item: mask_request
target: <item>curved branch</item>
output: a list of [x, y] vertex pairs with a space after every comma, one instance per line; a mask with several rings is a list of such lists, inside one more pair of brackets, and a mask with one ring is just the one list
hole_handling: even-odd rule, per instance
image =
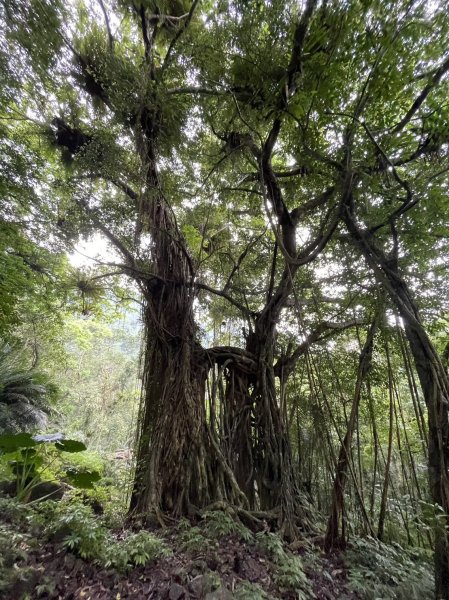
[[237, 308], [244, 314], [251, 317], [257, 317], [258, 313], [249, 309], [233, 298], [226, 293], [226, 291], [218, 290], [211, 287], [206, 284], [199, 282], [195, 282], [194, 285], [197, 289], [203, 290], [215, 295], [222, 297], [225, 299]]
[[233, 363], [237, 363], [240, 369], [250, 374], [254, 374], [257, 373], [257, 361], [255, 356], [247, 350], [241, 348], [230, 346], [215, 346], [204, 351], [210, 364], [223, 364], [228, 361], [232, 361]]

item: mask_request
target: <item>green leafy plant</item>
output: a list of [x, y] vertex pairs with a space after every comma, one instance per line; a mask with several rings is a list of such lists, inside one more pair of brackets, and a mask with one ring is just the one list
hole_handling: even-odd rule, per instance
[[189, 526], [188, 528], [183, 528], [179, 536], [179, 541], [181, 550], [190, 553], [201, 552], [210, 547], [211, 543], [209, 539], [205, 536], [203, 532], [200, 528], [195, 526], [193, 527]]
[[170, 555], [170, 551], [161, 539], [146, 531], [141, 531], [137, 533], [128, 533], [123, 539], [116, 539], [105, 525], [103, 520], [94, 514], [91, 507], [82, 503], [79, 498], [75, 497], [58, 504], [47, 502], [40, 504], [31, 517], [33, 524], [41, 528], [45, 537], [55, 540], [60, 540], [65, 547], [82, 558], [92, 560], [105, 567], [112, 567], [120, 571], [124, 571], [135, 566], [142, 566], [155, 559]]
[[281, 539], [277, 534], [270, 532], [260, 532], [256, 534], [256, 541], [258, 546], [263, 550], [268, 553], [271, 558], [276, 562], [284, 560], [286, 552], [283, 543]]
[[419, 510], [416, 518], [416, 522], [421, 531], [430, 531], [438, 529], [444, 529], [448, 527], [447, 522], [447, 516], [442, 507], [436, 504], [422, 500], [418, 501]]
[[48, 576], [44, 576], [40, 584], [36, 586], [35, 591], [39, 598], [45, 594], [52, 597], [55, 591], [56, 587], [56, 582], [53, 578]]
[[61, 538], [64, 546], [71, 550], [76, 552], [81, 558], [90, 559], [94, 559], [103, 556], [108, 537], [108, 532], [99, 519], [96, 519], [90, 507], [78, 502], [73, 502], [62, 503], [54, 507], [47, 503], [47, 509], [44, 517], [45, 527], [44, 531], [50, 537]]
[[[35, 370], [26, 370], [20, 366], [20, 359], [9, 345], [1, 345], [0, 350], [0, 433], [28, 431], [45, 426], [51, 403], [56, 394], [56, 386], [50, 382], [46, 375]], [[19, 367], [16, 366], [19, 360]]]
[[190, 522], [186, 519], [181, 519], [178, 525], [180, 546], [183, 551], [190, 552], [201, 552], [210, 547], [216, 540], [225, 536], [234, 535], [247, 542], [252, 541], [253, 537], [252, 533], [236, 518], [225, 512], [217, 510], [218, 511], [206, 511], [202, 513], [203, 521], [197, 526], [192, 526]]
[[8, 497], [0, 497], [0, 512], [3, 521], [15, 523], [19, 525], [26, 522], [26, 520], [30, 513], [32, 506], [24, 504], [18, 502], [16, 498]]
[[22, 598], [21, 588], [26, 587], [29, 581], [33, 588], [35, 571], [24, 565], [29, 551], [33, 544], [37, 545], [37, 540], [33, 539], [30, 535], [16, 531], [16, 529], [6, 524], [0, 524], [0, 596], [13, 598]]
[[285, 588], [291, 590], [295, 590], [298, 596], [298, 600], [314, 598], [313, 597], [310, 584], [304, 571], [302, 562], [299, 557], [286, 554], [283, 560], [278, 563], [277, 566], [274, 577], [275, 581], [281, 588]]
[[[61, 456], [61, 452], [76, 453], [86, 450], [86, 446], [80, 441], [64, 439], [61, 434], [41, 435], [32, 436], [28, 433], [21, 433], [17, 434], [4, 434], [0, 436], [0, 457], [7, 463], [15, 480], [15, 494], [20, 501], [28, 501], [33, 490], [44, 481], [45, 477]], [[94, 483], [100, 479], [100, 474], [96, 471], [78, 470], [71, 467], [60, 473], [75, 487], [82, 488], [92, 488]]]
[[127, 537], [122, 540], [110, 540], [106, 548], [105, 556], [102, 563], [106, 566], [112, 566], [120, 571], [124, 571], [135, 566], [143, 566], [155, 559], [170, 556], [171, 552], [165, 545], [161, 539], [146, 531], [141, 531], [137, 533], [130, 533]]

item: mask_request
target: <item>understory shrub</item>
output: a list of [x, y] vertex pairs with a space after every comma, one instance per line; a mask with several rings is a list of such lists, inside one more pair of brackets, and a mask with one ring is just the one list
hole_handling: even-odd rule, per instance
[[200, 552], [210, 549], [212, 545], [216, 544], [216, 540], [226, 536], [233, 535], [246, 542], [254, 541], [252, 532], [248, 529], [239, 521], [226, 512], [219, 510], [213, 511], [206, 511], [202, 513], [202, 521], [197, 525], [192, 526], [190, 522], [186, 519], [181, 519], [178, 525], [178, 529], [179, 533], [178, 540], [181, 550], [191, 553]]
[[211, 545], [211, 541], [204, 535], [202, 530], [198, 527], [183, 524], [179, 529], [180, 533], [178, 539], [179, 544], [182, 551], [190, 553], [203, 552], [208, 550]]
[[212, 537], [212, 538], [223, 537], [227, 535], [235, 535], [244, 541], [248, 542], [252, 540], [253, 536], [250, 530], [243, 525], [238, 519], [223, 511], [217, 510], [215, 511], [205, 511], [202, 515], [205, 522], [204, 527], [206, 534]]
[[158, 558], [167, 557], [171, 555], [171, 551], [167, 548], [161, 539], [147, 531], [143, 530], [136, 533], [129, 533], [123, 540], [109, 540], [106, 549], [104, 564], [106, 566], [113, 566], [116, 570], [124, 571], [135, 566], [143, 566], [152, 561]]

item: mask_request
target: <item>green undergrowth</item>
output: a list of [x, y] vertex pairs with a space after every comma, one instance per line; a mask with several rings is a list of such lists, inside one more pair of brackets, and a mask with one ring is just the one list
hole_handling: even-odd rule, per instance
[[[121, 529], [118, 533], [109, 527], [104, 517], [95, 515], [90, 505], [85, 505], [78, 495], [59, 502], [46, 501], [31, 505], [23, 505], [12, 499], [0, 498], [0, 597], [29, 598], [22, 590], [39, 590], [41, 594], [51, 593], [52, 582], [39, 567], [29, 567], [28, 554], [43, 552], [45, 542], [60, 545], [77, 556], [102, 568], [113, 568], [125, 577], [130, 570], [164, 557], [176, 556], [176, 562], [180, 560], [186, 573], [198, 557], [215, 556], [225, 564], [234, 550], [242, 556], [250, 556], [261, 566], [261, 581], [246, 581], [244, 572], [232, 592], [236, 600], [260, 600], [291, 597], [300, 600], [314, 599], [312, 580], [318, 577], [329, 580], [329, 589], [333, 589], [334, 568], [318, 548], [305, 547], [301, 556], [291, 552], [278, 535], [269, 531], [253, 533], [232, 514], [222, 511], [207, 511], [194, 524], [182, 518], [176, 527], [156, 534], [143, 530], [136, 532]], [[397, 544], [386, 545], [370, 538], [360, 539], [355, 538], [343, 556], [347, 597], [353, 592], [361, 599], [429, 600], [434, 597], [432, 570], [429, 555], [422, 551], [405, 549]], [[205, 570], [205, 576], [210, 590], [218, 592], [224, 584], [221, 571]]]
[[275, 566], [274, 573], [274, 580], [281, 590], [295, 590], [298, 600], [306, 600], [314, 597], [312, 591], [311, 586], [304, 571], [304, 567], [301, 558], [287, 551], [283, 542], [277, 534], [269, 532], [256, 533], [256, 542], [259, 547], [266, 551], [272, 560]]
[[434, 585], [431, 558], [428, 552], [420, 549], [406, 549], [398, 544], [386, 544], [372, 538], [355, 538], [345, 554], [345, 563], [349, 571], [348, 576], [348, 586], [365, 600], [376, 600], [381, 598], [385, 600], [430, 600], [434, 598]]
[[246, 581], [240, 584], [232, 596], [238, 600], [269, 600], [269, 596], [259, 584]]
[[220, 511], [206, 511], [202, 513], [202, 521], [197, 525], [193, 525], [185, 518], [181, 519], [178, 525], [179, 534], [178, 541], [181, 550], [190, 553], [201, 552], [211, 548], [217, 544], [217, 540], [226, 536], [234, 536], [245, 542], [249, 542], [253, 541], [253, 533], [239, 521], [226, 512]]
[[41, 540], [60, 543], [69, 550], [80, 557], [92, 561], [100, 566], [113, 568], [122, 573], [136, 566], [145, 565], [152, 560], [171, 555], [170, 551], [162, 539], [144, 530], [134, 533], [130, 531], [125, 532], [119, 537], [108, 528], [102, 518], [94, 514], [91, 507], [82, 503], [77, 497], [59, 502], [45, 501], [33, 506], [17, 504], [14, 500], [0, 498], [0, 512], [13, 524], [28, 532], [27, 537], [31, 540]]
[[136, 566], [144, 565], [155, 559], [170, 555], [170, 551], [161, 539], [144, 530], [134, 533], [129, 531], [119, 538], [113, 535], [101, 518], [93, 514], [91, 507], [74, 501], [57, 503], [47, 502], [41, 504], [33, 515], [31, 520], [40, 525], [46, 538], [60, 540], [64, 546], [84, 559], [92, 560], [101, 566], [114, 568], [122, 572]]

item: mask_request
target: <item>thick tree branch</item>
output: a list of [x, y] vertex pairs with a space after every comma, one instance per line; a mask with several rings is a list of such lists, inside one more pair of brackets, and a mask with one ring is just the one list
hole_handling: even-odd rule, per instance
[[216, 90], [208, 88], [203, 87], [187, 86], [184, 87], [173, 88], [165, 90], [168, 95], [189, 95], [187, 94], [195, 95], [218, 96], [230, 93], [225, 90]]
[[204, 351], [210, 364], [223, 364], [230, 361], [236, 364], [241, 370], [250, 374], [253, 374], [257, 372], [257, 361], [255, 356], [247, 350], [241, 348], [230, 346], [215, 346]]
[[335, 186], [331, 186], [321, 194], [298, 207], [292, 210], [290, 214], [293, 222], [296, 225], [303, 216], [312, 210], [321, 206], [325, 205], [332, 197], [335, 191]]
[[[312, 15], [318, 0], [307, 0], [306, 7], [296, 28], [294, 34], [293, 46], [289, 64], [286, 73], [287, 82], [280, 92], [279, 103], [279, 109], [285, 110], [290, 97], [295, 94], [298, 84], [302, 69], [302, 64], [303, 48], [308, 28]], [[262, 164], [264, 165], [270, 162], [273, 149], [280, 132], [282, 120], [279, 114], [274, 120], [273, 124], [263, 148], [262, 157]]]
[[145, 53], [145, 57], [148, 64], [151, 65], [152, 61], [152, 44], [148, 29], [148, 22], [146, 12], [143, 3], [139, 8], [135, 7], [135, 9], [139, 16]]
[[131, 199], [136, 202], [139, 200], [139, 195], [125, 182], [119, 179], [114, 178], [110, 178], [103, 176], [104, 180], [111, 182], [115, 186], [125, 193]]
[[[311, 262], [324, 250], [331, 238], [338, 225], [341, 218], [341, 208], [339, 206], [334, 209], [333, 215], [327, 228], [323, 227], [317, 237], [310, 244], [305, 247], [291, 263], [292, 264], [298, 266], [302, 266]], [[330, 214], [329, 212], [325, 221], [329, 221]]]
[[307, 0], [306, 7], [296, 28], [294, 35], [294, 39], [293, 48], [287, 72], [287, 85], [284, 93], [286, 94], [285, 101], [288, 102], [288, 99], [296, 92], [299, 76], [301, 75], [302, 65], [302, 61], [304, 44], [310, 21], [317, 4], [317, 0]]
[[275, 176], [278, 178], [287, 178], [296, 176], [300, 176], [302, 177], [310, 174], [311, 173], [311, 169], [309, 167], [305, 166], [298, 166], [288, 171], [274, 171]]

